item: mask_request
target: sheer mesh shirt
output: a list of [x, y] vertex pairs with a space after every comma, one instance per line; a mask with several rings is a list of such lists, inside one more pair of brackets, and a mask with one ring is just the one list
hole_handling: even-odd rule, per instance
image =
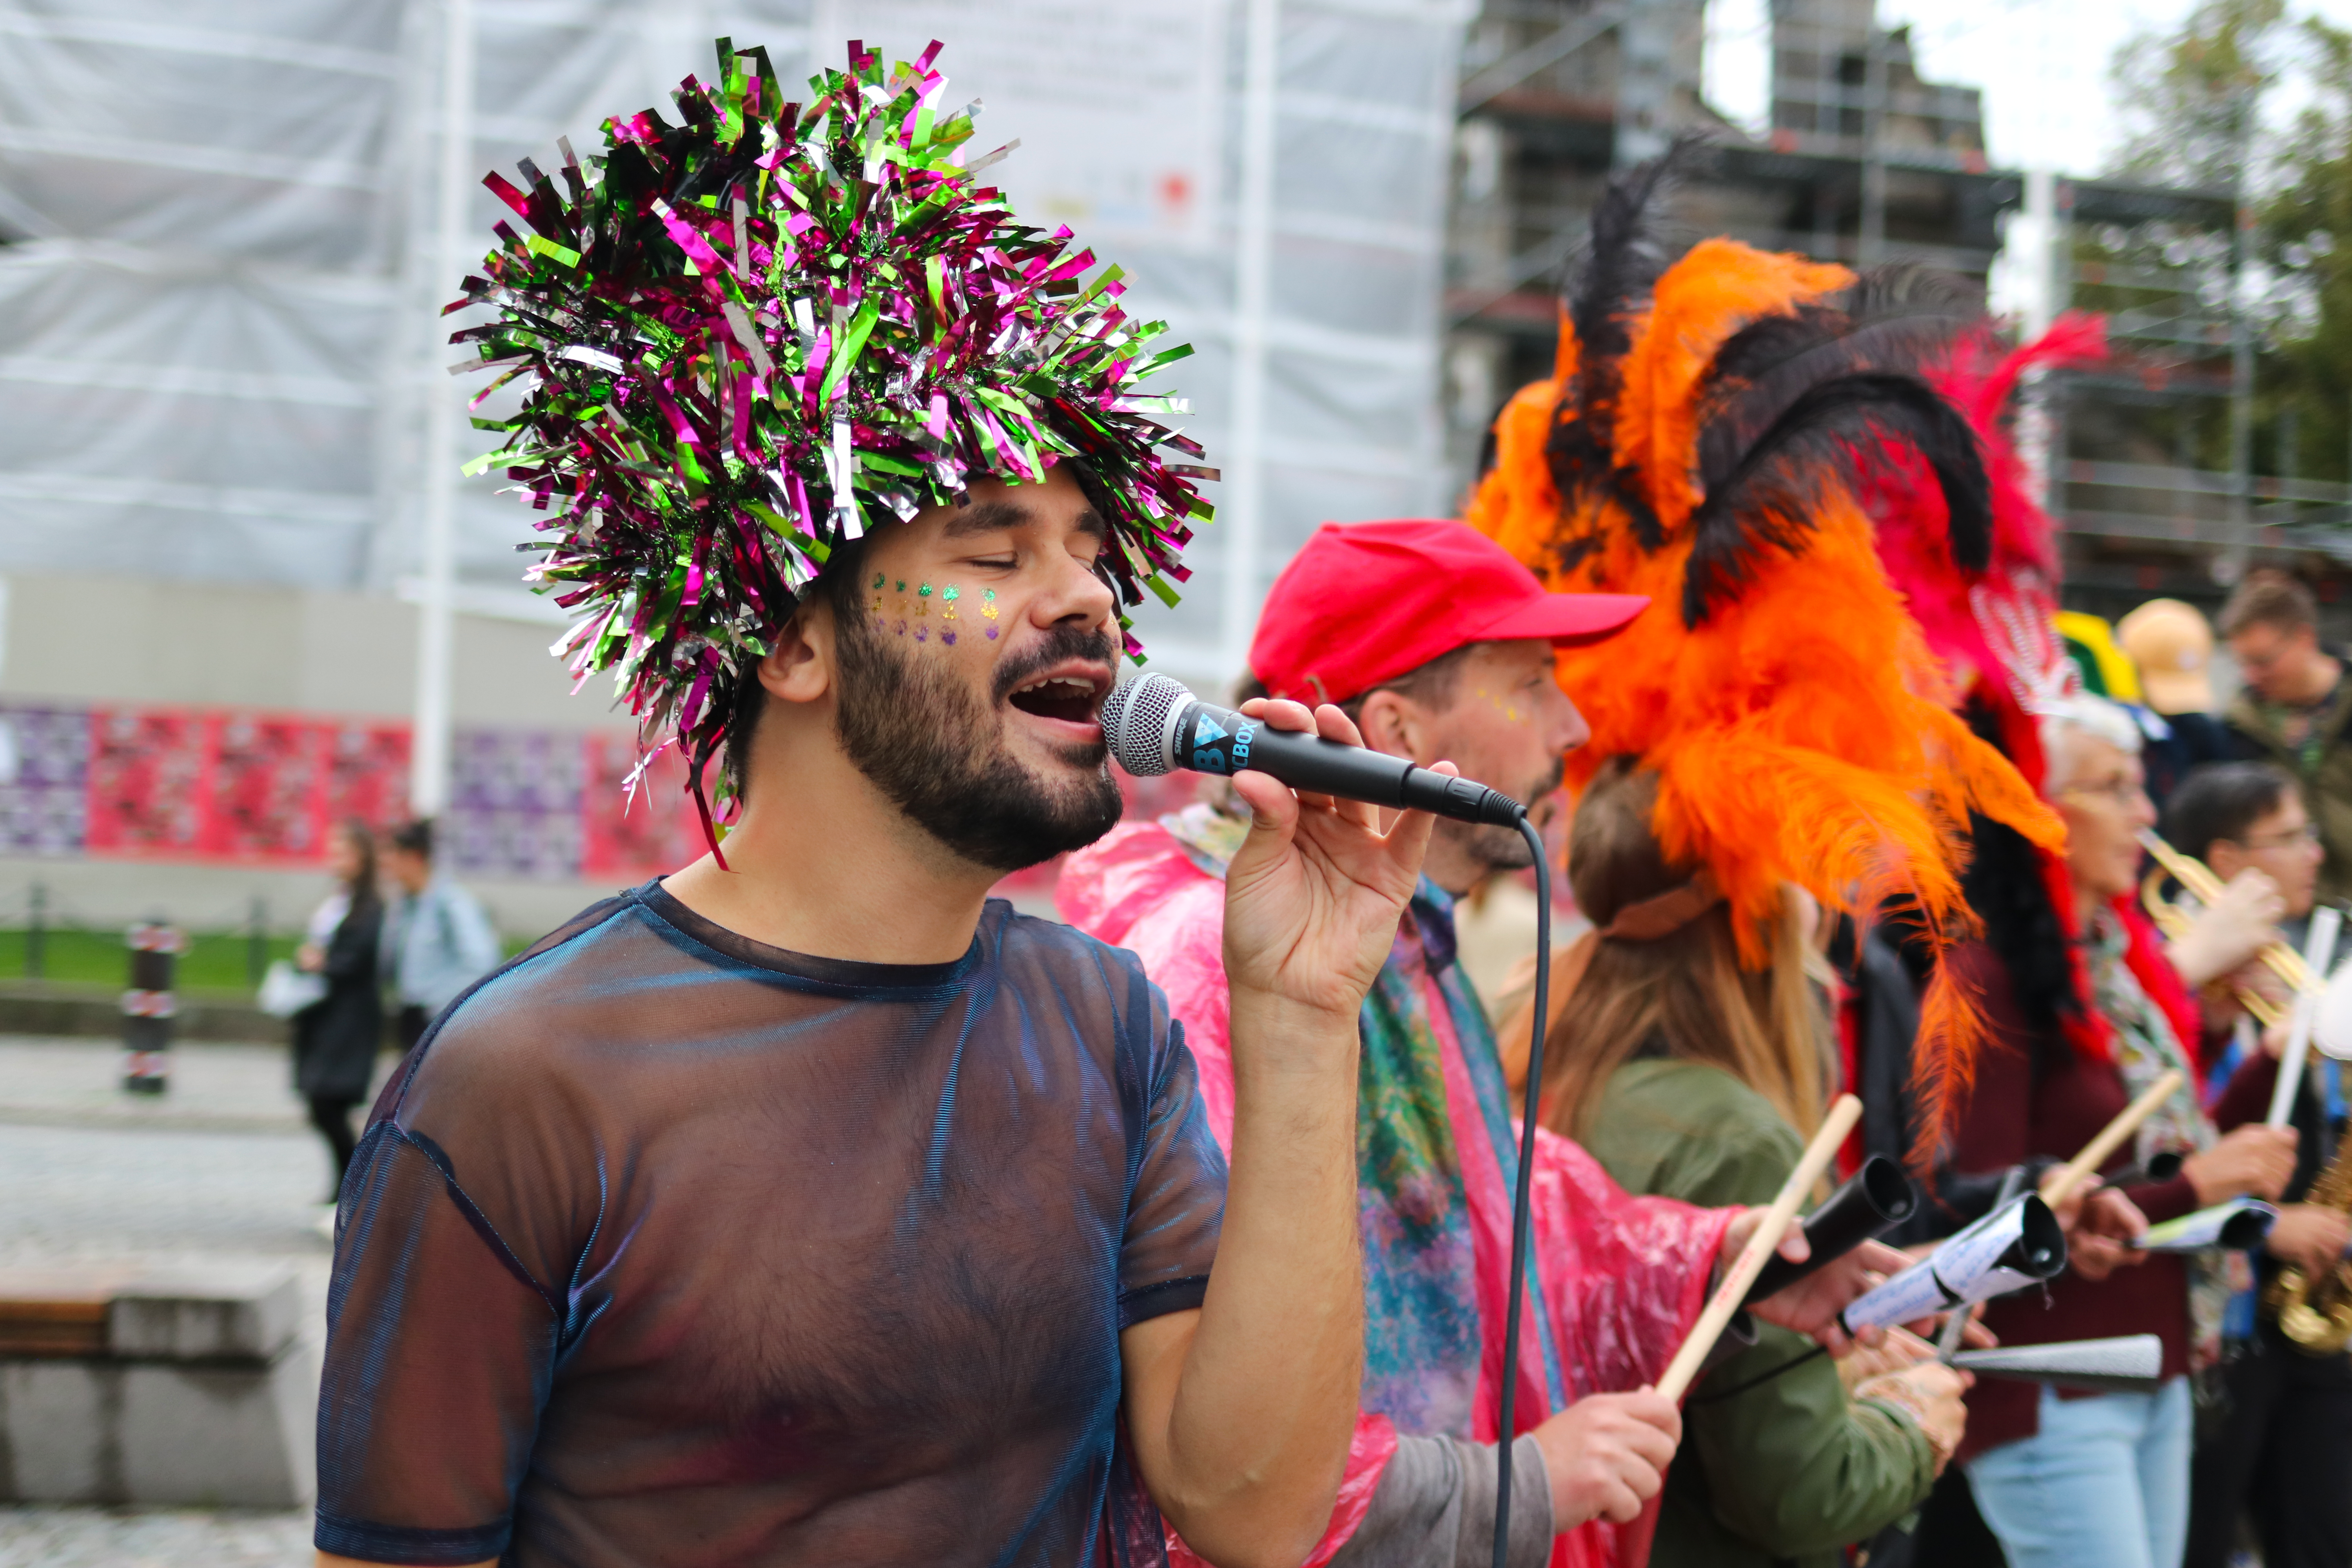
[[344, 1190], [319, 1422], [320, 1548], [373, 1562], [678, 1568], [762, 1563], [1076, 1563], [1095, 1554], [1118, 1471], [1118, 1332], [1135, 1321], [1200, 1305], [1217, 1240], [1225, 1181], [1179, 1026], [1132, 955], [992, 900], [966, 956], [945, 965], [883, 966], [791, 955], [713, 926], [652, 884], [586, 912], [460, 1002], [386, 1089]]

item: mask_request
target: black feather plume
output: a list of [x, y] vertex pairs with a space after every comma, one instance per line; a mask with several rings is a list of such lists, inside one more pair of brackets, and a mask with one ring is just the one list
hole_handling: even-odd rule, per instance
[[1562, 401], [1575, 416], [1557, 421], [1546, 454], [1558, 491], [1566, 500], [1606, 483], [1625, 508], [1643, 547], [1654, 550], [1664, 542], [1662, 530], [1635, 474], [1619, 468], [1614, 458], [1614, 412], [1622, 383], [1622, 360], [1631, 348], [1633, 319], [1643, 310], [1668, 258], [1663, 236], [1664, 202], [1704, 139], [1689, 132], [1676, 137], [1663, 154], [1612, 180], [1591, 216], [1590, 236], [1565, 300], [1570, 325], [1578, 345], [1575, 383]]
[[1832, 487], [1849, 483], [1863, 452], [1876, 441], [1901, 440], [1915, 448], [1934, 470], [1947, 502], [1954, 558], [1964, 569], [1980, 570], [1990, 558], [1991, 530], [1990, 485], [1976, 435], [1957, 408], [1914, 375], [1864, 371], [1814, 383], [1797, 395], [1767, 429], [1744, 445], [1721, 478], [1708, 486], [1691, 520], [1693, 545], [1685, 574], [1683, 612], [1686, 626], [1697, 626], [1717, 601], [1741, 585], [1765, 552], [1794, 552]]
[[1923, 266], [1898, 264], [1864, 272], [1844, 294], [1842, 310], [1818, 304], [1803, 305], [1790, 314], [1762, 317], [1734, 335], [1717, 353], [1699, 391], [1700, 426], [1696, 449], [1703, 490], [1723, 480], [1748, 447], [1814, 384], [1864, 372], [1915, 375], [1948, 353], [1955, 337], [1981, 321], [1981, 303], [1964, 281]]

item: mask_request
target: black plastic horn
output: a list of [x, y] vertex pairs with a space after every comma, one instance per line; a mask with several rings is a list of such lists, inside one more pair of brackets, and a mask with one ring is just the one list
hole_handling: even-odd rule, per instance
[[1910, 1180], [1895, 1162], [1882, 1154], [1872, 1154], [1859, 1170], [1801, 1224], [1811, 1251], [1807, 1261], [1795, 1264], [1776, 1254], [1761, 1269], [1742, 1304], [1751, 1304], [1774, 1294], [1910, 1217], [1917, 1200]]

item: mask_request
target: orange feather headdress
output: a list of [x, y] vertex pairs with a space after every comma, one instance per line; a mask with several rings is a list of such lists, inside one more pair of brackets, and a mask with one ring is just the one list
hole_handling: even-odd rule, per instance
[[[1589, 258], [1567, 301], [1555, 376], [1523, 389], [1497, 417], [1496, 462], [1472, 497], [1466, 517], [1560, 591], [1647, 594], [1653, 605], [1615, 639], [1559, 654], [1559, 677], [1591, 724], [1591, 744], [1568, 761], [1572, 787], [1611, 756], [1633, 754], [1659, 775], [1654, 832], [1670, 859], [1705, 868], [1734, 909], [1745, 962], [1765, 963], [1764, 921], [1793, 882], [1832, 908], [1865, 915], [1894, 900], [1915, 906], [1938, 952], [1970, 922], [1958, 884], [1970, 809], [2053, 846], [2063, 830], [2012, 766], [1951, 712], [1943, 675], [1881, 565], [1872, 522], [1853, 499], [1856, 468], [1889, 442], [1916, 454], [1942, 490], [1955, 559], [1980, 568], [1990, 545], [1990, 495], [1983, 455], [1967, 420], [1918, 374], [1957, 331], [1954, 312], [1831, 266], [1708, 238], [1665, 266], [1650, 237], [1649, 215], [1681, 149], [1616, 183], [1595, 212]], [[1965, 1082], [1978, 1026], [1938, 963], [1924, 1007], [1916, 1078], [1927, 1128], [1939, 1127], [1952, 1090]]]

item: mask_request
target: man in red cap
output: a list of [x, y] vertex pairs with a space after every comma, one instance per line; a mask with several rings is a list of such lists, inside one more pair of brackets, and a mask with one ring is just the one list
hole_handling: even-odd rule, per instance
[[[1485, 1562], [1495, 1510], [1495, 1451], [1517, 1146], [1496, 1045], [1479, 999], [1454, 959], [1453, 901], [1496, 870], [1526, 868], [1529, 853], [1517, 831], [1445, 821], [1433, 838], [1409, 917], [1360, 1014], [1359, 1208], [1365, 1253], [1367, 1343], [1360, 1423], [1338, 1510], [1309, 1565]], [[1608, 637], [1642, 611], [1643, 597], [1552, 595], [1501, 547], [1458, 521], [1404, 521], [1324, 526], [1282, 574], [1265, 604], [1250, 664], [1264, 694], [1338, 704], [1356, 718], [1368, 745], [1427, 765], [1451, 760], [1464, 774], [1530, 802], [1558, 787], [1565, 753], [1587, 739], [1585, 721], [1554, 679], [1554, 648]], [[1602, 1564], [1641, 1557], [1646, 1510], [1681, 1433], [1675, 1405], [1648, 1390], [1696, 1315], [1719, 1252], [1745, 1238], [1744, 1215], [1626, 1195], [1573, 1143], [1539, 1133], [1533, 1275], [1518, 1361], [1511, 1563]], [[1210, 1123], [1222, 1142], [1233, 1125], [1220, 877], [1247, 823], [1203, 804], [1154, 822], [1127, 824], [1070, 860], [1058, 885], [1062, 912], [1075, 926], [1136, 952], [1187, 1024]], [[1762, 1316], [1834, 1341], [1831, 1320], [1859, 1282], [1852, 1265], [1764, 1305]]]

